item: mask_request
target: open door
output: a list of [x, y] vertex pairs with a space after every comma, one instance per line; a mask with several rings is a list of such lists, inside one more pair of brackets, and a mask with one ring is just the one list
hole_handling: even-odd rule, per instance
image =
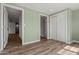
[[3, 10], [3, 47], [5, 48], [6, 45], [8, 41], [8, 14], [6, 9], [4, 5]]

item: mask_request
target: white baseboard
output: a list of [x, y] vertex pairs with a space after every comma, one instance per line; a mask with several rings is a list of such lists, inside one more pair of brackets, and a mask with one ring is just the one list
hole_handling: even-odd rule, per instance
[[79, 41], [73, 40], [72, 39], [72, 43], [75, 42], [75, 43], [79, 43]]
[[0, 53], [2, 51], [0, 48]]
[[23, 45], [26, 45], [32, 43], [39, 42], [41, 40], [38, 40], [34, 41], [23, 43]]
[[71, 44], [73, 42], [66, 42], [66, 44]]
[[50, 37], [47, 37], [47, 39], [50, 39]]
[[0, 49], [0, 53], [2, 50], [4, 49]]

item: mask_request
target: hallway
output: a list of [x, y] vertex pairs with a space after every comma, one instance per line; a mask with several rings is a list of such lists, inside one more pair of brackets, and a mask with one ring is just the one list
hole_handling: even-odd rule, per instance
[[21, 39], [20, 39], [18, 34], [10, 34], [8, 39], [8, 43], [5, 48], [6, 49], [12, 48], [17, 46], [21, 46], [22, 44], [22, 43]]

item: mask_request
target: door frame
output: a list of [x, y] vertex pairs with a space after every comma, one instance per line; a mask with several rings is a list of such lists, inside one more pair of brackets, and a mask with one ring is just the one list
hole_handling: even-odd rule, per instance
[[[39, 16], [39, 20], [41, 20], [41, 16], [43, 16], [47, 17], [47, 39], [50, 39], [49, 32], [49, 26], [50, 28], [49, 23], [49, 16], [44, 14], [40, 14]], [[41, 26], [40, 27], [40, 35], [41, 37]], [[40, 22], [40, 26], [41, 25], [41, 21], [38, 22]], [[40, 38], [40, 39], [41, 39], [42, 38]]]
[[24, 42], [24, 9], [19, 7], [15, 7], [17, 6], [7, 4], [1, 3], [1, 52], [4, 48], [3, 45], [4, 45], [3, 41], [4, 39], [3, 34], [4, 36], [3, 31], [3, 14], [4, 10], [3, 12], [3, 7], [6, 7], [4, 6], [8, 7], [19, 10], [23, 11], [22, 12], [22, 46]]

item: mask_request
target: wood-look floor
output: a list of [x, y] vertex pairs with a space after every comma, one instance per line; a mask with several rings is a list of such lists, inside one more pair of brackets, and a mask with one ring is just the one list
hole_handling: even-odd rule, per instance
[[15, 34], [10, 34], [8, 39], [8, 43], [5, 48], [6, 49], [12, 48], [17, 46], [21, 46], [22, 45], [22, 41], [19, 37], [19, 34], [17, 33]]
[[39, 42], [34, 43], [22, 46], [21, 45], [10, 48], [4, 49], [0, 54], [3, 55], [78, 55], [79, 53], [79, 44], [75, 43], [74, 43], [70, 45], [57, 41], [53, 40], [48, 39], [50, 40], [43, 40], [42, 42], [42, 40]]

